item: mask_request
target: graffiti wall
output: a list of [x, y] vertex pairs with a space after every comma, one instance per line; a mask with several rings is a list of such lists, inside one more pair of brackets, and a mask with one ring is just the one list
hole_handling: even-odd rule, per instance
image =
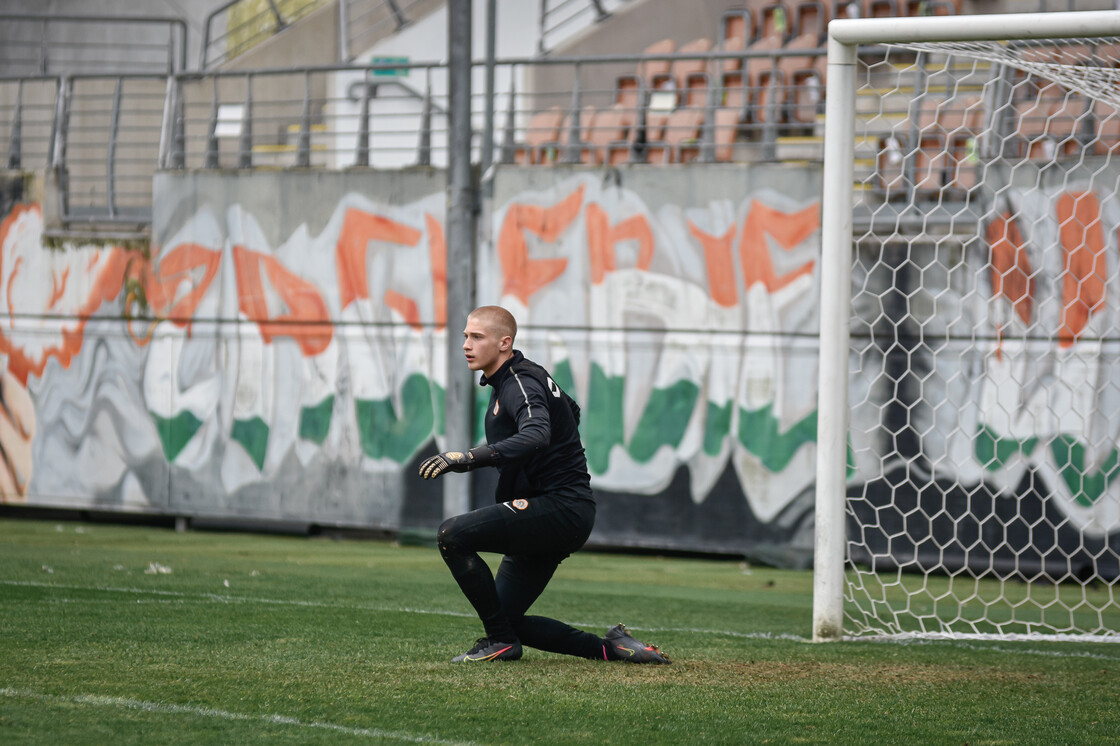
[[961, 568], [1032, 577], [1041, 571], [1052, 577], [1120, 577], [1120, 342], [1120, 168], [1098, 159], [1046, 170], [1022, 163], [1003, 177], [1009, 184], [962, 242], [937, 239], [871, 248], [855, 262], [852, 388], [850, 539], [854, 556], [887, 565]]
[[[415, 478], [416, 464], [443, 442], [446, 342], [446, 283], [469, 280], [446, 276], [445, 187], [441, 172], [389, 171], [158, 174], [152, 246], [43, 246], [41, 207], [5, 186], [0, 260], [3, 492], [6, 502], [396, 529], [439, 525], [441, 487]], [[739, 552], [784, 564], [805, 565], [811, 552], [816, 413], [820, 172], [805, 166], [694, 166], [667, 170], [505, 169], [496, 175], [493, 208], [481, 217], [476, 283], [478, 302], [505, 304], [520, 321], [519, 348], [546, 366], [583, 407], [582, 432], [600, 508], [594, 543]], [[940, 311], [920, 321], [926, 335], [948, 325], [991, 343], [954, 356], [925, 345], [868, 347], [853, 357], [851, 483], [858, 505], [882, 519], [886, 497], [894, 500], [906, 535], [905, 504], [942, 499], [929, 515], [988, 511], [973, 523], [981, 534], [1030, 495], [1059, 527], [1088, 529], [1102, 547], [1116, 540], [1118, 501], [1115, 351], [1101, 339], [1115, 333], [1120, 209], [1113, 191], [1065, 182], [1043, 196], [1022, 196], [981, 224], [952, 271], [923, 277]], [[905, 256], [856, 275], [855, 334], [891, 316], [889, 284], [904, 281]], [[483, 470], [471, 474], [476, 504], [488, 501], [494, 476]], [[889, 387], [901, 353], [921, 374]], [[1038, 355], [1037, 332], [1049, 323], [1051, 351]], [[913, 535], [912, 547], [941, 530], [933, 521]], [[1068, 218], [1099, 215], [1078, 233]], [[888, 471], [921, 463], [900, 481]], [[949, 521], [950, 540], [965, 523]]]

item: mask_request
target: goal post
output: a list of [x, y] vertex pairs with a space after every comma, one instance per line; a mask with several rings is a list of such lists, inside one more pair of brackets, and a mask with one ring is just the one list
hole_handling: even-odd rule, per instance
[[813, 622], [813, 640], [828, 641], [849, 635], [1011, 637], [1025, 635], [1120, 641], [1120, 607], [1115, 593], [1120, 562], [1120, 434], [1107, 421], [1120, 421], [1120, 153], [1104, 126], [1120, 118], [1120, 10], [836, 20], [829, 24], [825, 106]]

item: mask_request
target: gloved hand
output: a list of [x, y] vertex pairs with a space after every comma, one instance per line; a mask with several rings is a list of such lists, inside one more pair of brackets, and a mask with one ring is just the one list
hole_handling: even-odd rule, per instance
[[496, 452], [488, 446], [483, 446], [466, 452], [456, 451], [445, 452], [428, 458], [420, 465], [419, 472], [420, 476], [425, 479], [432, 479], [439, 476], [445, 472], [466, 472], [473, 468], [493, 462], [496, 458]]

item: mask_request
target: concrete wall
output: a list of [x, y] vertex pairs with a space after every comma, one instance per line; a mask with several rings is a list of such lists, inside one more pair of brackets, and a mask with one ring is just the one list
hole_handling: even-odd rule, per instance
[[[433, 451], [467, 446], [442, 440], [446, 354], [446, 268], [444, 174], [436, 169], [167, 173], [157, 176], [152, 247], [43, 245], [39, 191], [24, 174], [5, 174], [0, 232], [0, 308], [12, 308], [0, 327], [4, 407], [0, 492], [7, 503], [395, 529], [439, 525], [440, 487], [416, 478], [416, 464]], [[499, 168], [477, 251], [477, 301], [510, 307], [519, 321], [518, 347], [543, 364], [584, 409], [581, 429], [600, 512], [592, 543], [742, 553], [782, 564], [805, 565], [811, 553], [816, 421], [820, 172], [811, 166], [692, 165], [683, 168]], [[862, 548], [897, 561], [952, 567], [967, 563], [967, 545], [982, 540], [1008, 568], [1092, 565], [1112, 577], [1120, 547], [1120, 446], [1113, 348], [1102, 343], [1120, 324], [1118, 166], [1097, 160], [1040, 177], [1024, 165], [970, 240], [915, 242], [898, 251], [870, 247], [855, 266], [849, 490]], [[476, 504], [490, 500], [493, 473], [471, 473]], [[914, 327], [927, 343], [905, 345], [876, 330]], [[1021, 271], [1036, 279], [1022, 293], [991, 278]], [[1076, 284], [1063, 280], [1070, 267], [1085, 276]]]

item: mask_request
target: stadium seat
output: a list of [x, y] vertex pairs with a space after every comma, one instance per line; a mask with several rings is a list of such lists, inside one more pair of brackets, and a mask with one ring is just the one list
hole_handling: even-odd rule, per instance
[[[779, 122], [783, 100], [780, 89], [780, 74], [777, 68], [777, 58], [769, 56], [747, 57], [745, 68], [745, 80], [748, 87], [749, 98], [748, 105], [749, 113], [748, 120], [754, 123]], [[747, 49], [751, 52], [765, 52], [781, 49], [783, 41], [780, 36], [771, 35], [758, 40]]]
[[815, 33], [818, 38], [818, 42], [823, 43], [826, 38], [828, 22], [830, 18], [826, 4], [818, 0], [801, 0], [793, 9], [793, 36], [798, 37], [810, 33]]
[[587, 162], [599, 165], [615, 165], [629, 160], [632, 144], [631, 135], [633, 120], [629, 111], [623, 106], [616, 104], [611, 108], [598, 111], [595, 115], [593, 121], [587, 128], [587, 151], [589, 155]]
[[977, 155], [977, 144], [985, 129], [985, 103], [980, 93], [953, 99], [939, 108], [935, 119], [940, 135], [944, 138], [947, 157], [945, 164], [946, 171], [944, 179], [945, 186], [960, 189], [972, 189], [979, 181], [979, 165]]
[[757, 36], [757, 32], [754, 17], [748, 8], [734, 8], [723, 11], [719, 24], [719, 38], [722, 46], [728, 39], [737, 38], [744, 40], [744, 44], [753, 42]]
[[748, 0], [747, 5], [756, 18], [757, 39], [769, 36], [778, 36], [786, 40], [792, 32], [792, 14], [783, 0]]
[[[656, 76], [663, 76], [669, 73], [671, 66], [671, 60], [644, 59], [638, 63], [635, 73], [619, 76], [616, 80], [616, 92], [625, 89], [633, 89], [649, 91], [652, 79]], [[651, 44], [642, 51], [643, 56], [652, 55], [664, 55], [673, 54], [677, 49], [675, 41], [667, 38]]]
[[1109, 102], [1100, 100], [1094, 102], [1093, 113], [1095, 121], [1096, 137], [1093, 150], [1095, 154], [1103, 155], [1116, 153], [1120, 148], [1120, 110]]
[[[573, 128], [573, 115], [570, 111], [564, 118], [560, 128], [557, 162], [571, 162], [592, 163], [594, 158], [593, 152], [589, 146], [590, 140], [590, 133], [594, 125], [597, 112], [595, 107], [588, 105], [579, 110], [579, 116], [578, 125]], [[571, 139], [575, 128], [576, 140]]]
[[538, 112], [533, 115], [525, 131], [524, 143], [516, 147], [514, 151], [514, 162], [523, 165], [536, 165], [546, 162], [548, 150], [552, 149], [555, 158], [555, 150], [559, 145], [560, 127], [564, 117], [562, 109], [557, 106], [544, 111]]
[[871, 18], [899, 16], [899, 4], [892, 0], [835, 0], [832, 17], [837, 19], [852, 18]]
[[728, 162], [734, 159], [734, 144], [738, 137], [741, 122], [739, 110], [728, 107], [721, 107], [714, 110], [713, 132], [714, 146], [714, 160], [721, 162]]
[[[647, 59], [639, 63], [636, 74], [644, 81], [648, 82], [655, 76], [667, 74], [671, 67], [672, 62], [668, 60]], [[642, 54], [646, 56], [671, 54], [677, 51], [676, 43], [671, 39], [666, 38], [652, 44], [643, 50]]]
[[[685, 81], [691, 74], [707, 72], [708, 61], [704, 56], [693, 59], [687, 59], [673, 60], [666, 72], [653, 75], [649, 80], [652, 89], [656, 90], [681, 89], [685, 88]], [[677, 54], [691, 54], [704, 55], [712, 49], [712, 41], [707, 38], [698, 38], [682, 46], [677, 50]]]
[[[817, 56], [812, 55], [779, 57], [777, 63], [786, 111], [786, 120], [792, 123], [807, 124], [814, 123], [824, 95], [825, 77], [827, 69], [827, 58], [824, 54]], [[785, 50], [821, 50], [819, 36], [812, 31], [790, 40], [785, 46]]]
[[647, 156], [650, 163], [666, 164], [686, 162], [698, 152], [698, 145], [704, 120], [704, 110], [697, 107], [680, 107], [667, 116], [661, 139], [647, 142]]
[[1020, 145], [1020, 155], [1033, 159], [1051, 160], [1056, 157], [1075, 153], [1079, 148], [1078, 130], [1082, 122], [1088, 124], [1085, 100], [1079, 96], [1071, 94], [1056, 84], [1048, 83], [1038, 88], [1036, 95], [1021, 102], [1016, 107], [1017, 119], [1014, 134]]
[[914, 155], [914, 186], [917, 191], [940, 191], [944, 189], [968, 190], [977, 184], [976, 141], [983, 129], [984, 110], [982, 98], [979, 94], [945, 99], [923, 109], [919, 116], [919, 143]]

